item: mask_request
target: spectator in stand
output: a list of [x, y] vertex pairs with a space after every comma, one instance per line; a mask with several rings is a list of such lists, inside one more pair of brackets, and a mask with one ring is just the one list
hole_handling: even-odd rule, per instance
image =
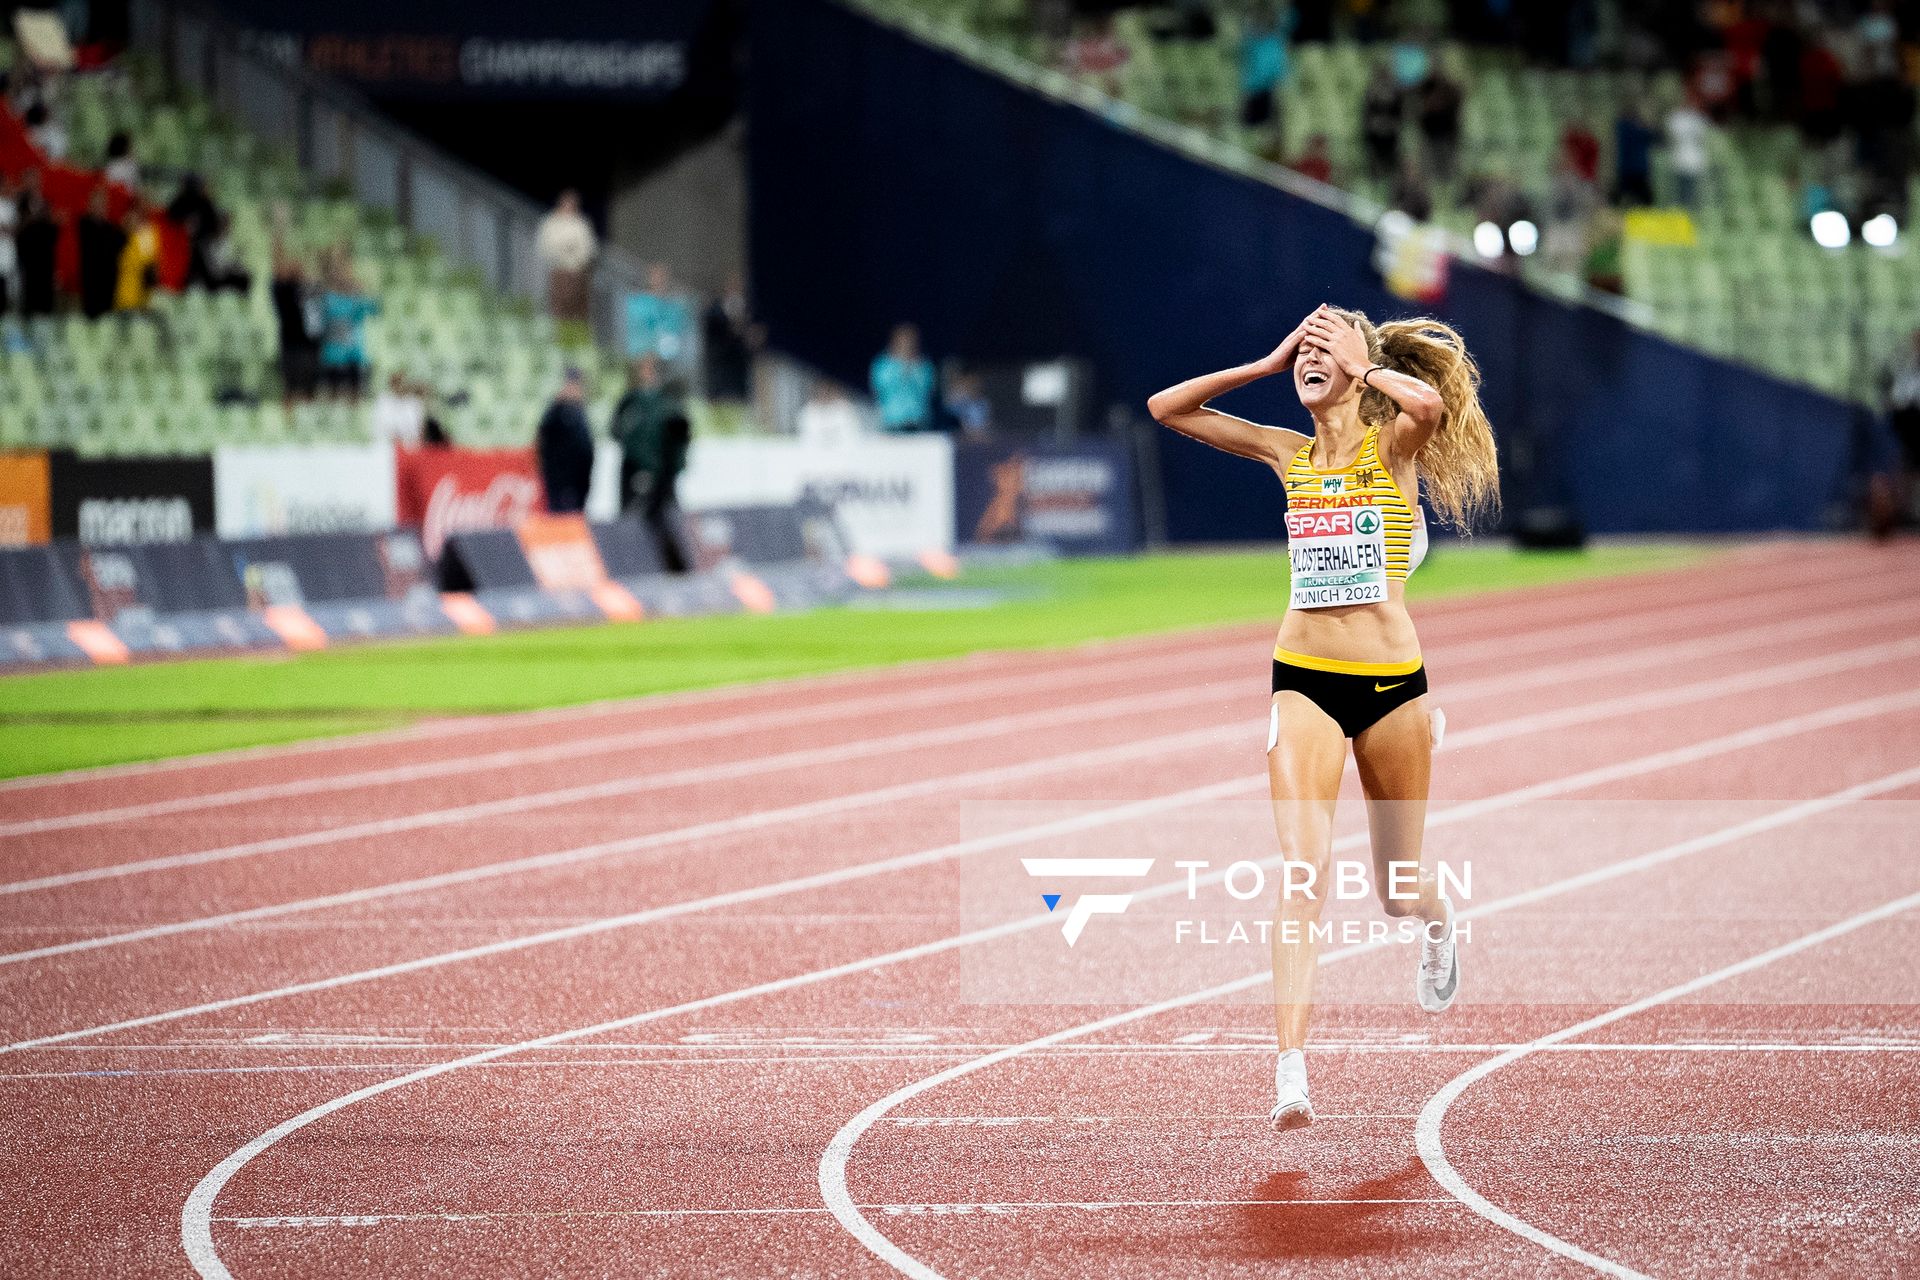
[[0, 172], [0, 317], [8, 314], [19, 301], [19, 268], [16, 239], [19, 214], [17, 194], [12, 177]]
[[816, 382], [796, 418], [796, 432], [800, 440], [807, 444], [826, 447], [844, 446], [856, 443], [864, 433], [865, 427], [858, 409], [838, 385], [823, 379]]
[[1561, 159], [1570, 166], [1581, 181], [1590, 184], [1598, 184], [1601, 146], [1598, 137], [1580, 121], [1570, 121], [1563, 131], [1560, 146]]
[[1587, 238], [1594, 214], [1601, 202], [1595, 184], [1582, 171], [1577, 156], [1570, 151], [1563, 153], [1553, 178], [1548, 200], [1541, 247], [1543, 260], [1550, 271], [1569, 273], [1583, 269], [1588, 250]]
[[1761, 81], [1764, 87], [1764, 112], [1769, 120], [1785, 123], [1796, 122], [1803, 116], [1801, 74], [1807, 43], [1791, 4], [1781, 0], [1774, 0], [1771, 24], [1761, 43], [1759, 64]]
[[212, 287], [213, 272], [208, 257], [209, 246], [218, 232], [221, 214], [202, 177], [196, 173], [187, 173], [182, 179], [179, 187], [166, 209], [167, 217], [185, 232], [189, 248], [187, 286]]
[[1858, 63], [1862, 78], [1899, 77], [1902, 73], [1899, 25], [1892, 0], [1873, 0], [1855, 24], [1854, 37]]
[[646, 501], [661, 454], [664, 427], [669, 418], [686, 413], [683, 397], [663, 379], [658, 358], [647, 354], [629, 363], [628, 387], [614, 409], [609, 434], [622, 450], [620, 474], [620, 507], [623, 512], [640, 510]]
[[160, 244], [159, 230], [150, 210], [137, 198], [128, 207], [123, 222], [126, 240], [119, 257], [114, 303], [115, 310], [142, 311], [148, 307], [157, 279]]
[[1617, 295], [1624, 295], [1625, 289], [1623, 273], [1624, 221], [1620, 213], [1603, 205], [1596, 212], [1588, 233], [1590, 247], [1583, 271], [1587, 283], [1592, 289]]
[[694, 371], [694, 311], [691, 301], [679, 288], [666, 264], [656, 263], [649, 266], [646, 291], [630, 295], [627, 301], [626, 333], [627, 351], [630, 359], [653, 354], [664, 364], [679, 367], [689, 379]]
[[1807, 40], [1802, 53], [1799, 70], [1799, 123], [1804, 138], [1815, 147], [1823, 147], [1835, 141], [1842, 133], [1845, 74], [1842, 64], [1831, 48], [1822, 39]]
[[1117, 96], [1121, 89], [1120, 72], [1130, 58], [1129, 49], [1115, 35], [1112, 15], [1103, 13], [1082, 17], [1063, 52], [1062, 68], [1069, 76], [1094, 84], [1106, 93]]
[[1409, 215], [1415, 222], [1428, 222], [1433, 214], [1433, 193], [1425, 164], [1415, 155], [1405, 155], [1402, 160], [1389, 195], [1389, 205]]
[[98, 319], [114, 309], [123, 253], [129, 241], [123, 224], [108, 216], [108, 190], [100, 184], [90, 193], [87, 210], [77, 225], [81, 311], [90, 319]]
[[1888, 209], [1904, 211], [1911, 161], [1913, 128], [1916, 111], [1914, 90], [1898, 73], [1880, 73], [1861, 82], [1853, 88], [1854, 109], [1855, 155], [1863, 177], [1861, 200], [1863, 208], [1875, 210]]
[[1283, 94], [1291, 75], [1291, 38], [1298, 19], [1291, 4], [1281, 2], [1277, 12], [1262, 7], [1244, 21], [1240, 52], [1241, 121], [1247, 127], [1270, 126], [1278, 134], [1284, 123], [1279, 114]]
[[1403, 111], [1403, 95], [1390, 64], [1384, 61], [1376, 65], [1362, 102], [1361, 130], [1370, 176], [1378, 181], [1398, 171]]
[[357, 402], [365, 392], [367, 371], [364, 342], [365, 320], [379, 312], [379, 302], [365, 295], [355, 275], [351, 260], [343, 246], [328, 255], [325, 271], [325, 286], [320, 298], [321, 342], [319, 354], [320, 384], [331, 396]]
[[1651, 175], [1651, 152], [1656, 140], [1656, 133], [1646, 119], [1644, 109], [1637, 99], [1630, 99], [1614, 124], [1615, 176], [1613, 194], [1615, 202], [1630, 207], [1646, 206], [1654, 203]]
[[215, 232], [205, 245], [204, 262], [207, 274], [206, 284], [209, 289], [216, 292], [224, 290], [245, 293], [251, 288], [252, 274], [245, 267], [232, 241], [231, 228], [231, 215], [222, 210], [217, 216]]
[[132, 136], [124, 130], [112, 135], [107, 145], [103, 175], [109, 182], [118, 184], [131, 190], [139, 188], [139, 165], [133, 153]]
[[1323, 133], [1316, 133], [1307, 140], [1304, 150], [1289, 163], [1288, 167], [1319, 182], [1328, 183], [1332, 182], [1332, 166], [1327, 135]]
[[725, 291], [712, 301], [703, 318], [702, 347], [705, 358], [704, 392], [711, 399], [740, 402], [748, 399], [752, 354], [759, 344], [760, 336], [749, 311], [743, 280], [736, 272], [729, 280]]
[[594, 443], [585, 410], [585, 383], [580, 369], [568, 367], [561, 389], [540, 420], [536, 437], [536, 450], [549, 512], [560, 514], [583, 511], [589, 487], [594, 453]]
[[960, 437], [972, 440], [985, 439], [992, 434], [992, 405], [986, 395], [979, 374], [959, 370], [950, 378], [943, 400], [943, 409]]
[[42, 158], [52, 162], [65, 161], [68, 151], [68, 137], [65, 129], [58, 122], [45, 101], [35, 100], [26, 110], [23, 117], [29, 140]]
[[22, 314], [28, 317], [53, 314], [56, 297], [56, 257], [61, 228], [53, 210], [43, 195], [41, 170], [32, 168], [27, 173], [23, 188], [17, 201], [18, 221], [15, 239], [19, 268]]
[[280, 370], [284, 403], [290, 408], [293, 402], [311, 399], [318, 385], [320, 335], [323, 327], [320, 300], [308, 287], [304, 264], [276, 239], [273, 248], [274, 275], [271, 287], [271, 296], [278, 332]]
[[1448, 74], [1446, 68], [1436, 63], [1428, 76], [1418, 87], [1416, 97], [1417, 122], [1424, 143], [1427, 168], [1433, 180], [1445, 184], [1453, 180], [1458, 152], [1464, 96], [1460, 84]]
[[1891, 363], [1885, 374], [1885, 395], [1889, 425], [1899, 447], [1901, 471], [1898, 504], [1903, 515], [1910, 519], [1914, 517], [1915, 479], [1920, 476], [1920, 329], [1911, 334], [1908, 349]]
[[374, 399], [370, 414], [371, 433], [376, 442], [386, 442], [415, 448], [423, 442], [427, 414], [425, 400], [419, 389], [410, 383], [402, 372], [394, 371], [389, 376], [386, 386]]
[[1667, 116], [1666, 132], [1669, 166], [1675, 181], [1675, 197], [1680, 205], [1690, 210], [1696, 208], [1709, 162], [1708, 141], [1712, 126], [1701, 106], [1690, 96], [1681, 99]]
[[554, 320], [567, 328], [569, 340], [584, 340], [589, 316], [589, 270], [598, 250], [597, 235], [581, 210], [578, 193], [570, 188], [560, 193], [555, 206], [539, 225], [535, 246], [539, 259], [548, 271], [548, 307]]
[[902, 323], [893, 330], [888, 349], [875, 358], [870, 369], [870, 389], [878, 410], [882, 432], [897, 433], [921, 431], [931, 428], [935, 375], [933, 365], [921, 352], [917, 326]]

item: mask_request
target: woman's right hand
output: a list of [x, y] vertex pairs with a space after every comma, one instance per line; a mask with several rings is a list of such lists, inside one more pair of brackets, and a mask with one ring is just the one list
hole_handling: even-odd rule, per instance
[[1323, 305], [1307, 316], [1284, 341], [1258, 364], [1268, 374], [1279, 374], [1291, 369], [1298, 355], [1300, 347], [1308, 335], [1310, 323], [1327, 309]]

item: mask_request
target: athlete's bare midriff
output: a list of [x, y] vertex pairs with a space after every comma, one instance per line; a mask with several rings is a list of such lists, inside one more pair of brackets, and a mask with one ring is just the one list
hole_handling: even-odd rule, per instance
[[1404, 582], [1389, 581], [1387, 601], [1361, 605], [1289, 610], [1282, 620], [1277, 639], [1277, 647], [1310, 656], [1359, 662], [1409, 661], [1421, 656], [1418, 636], [1404, 604]]

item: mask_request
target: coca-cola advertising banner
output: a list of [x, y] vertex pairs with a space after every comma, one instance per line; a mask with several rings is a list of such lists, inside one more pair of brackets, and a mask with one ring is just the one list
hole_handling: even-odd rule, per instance
[[396, 453], [396, 514], [400, 523], [420, 527], [422, 544], [428, 556], [438, 559], [449, 535], [466, 531], [514, 527], [530, 516], [544, 511], [544, 496], [532, 448], [489, 450], [430, 447], [417, 449], [399, 448]]

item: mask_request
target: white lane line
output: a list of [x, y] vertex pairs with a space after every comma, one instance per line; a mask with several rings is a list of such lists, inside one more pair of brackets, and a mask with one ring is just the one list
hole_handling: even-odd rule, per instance
[[697, 766], [513, 796], [212, 849], [50, 875], [0, 885], [0, 894], [16, 894], [137, 874], [180, 868], [529, 812], [571, 804], [843, 762], [1153, 711], [1181, 709], [1229, 699], [1245, 690], [1241, 682], [1217, 681], [1193, 687], [1094, 701], [831, 745]]
[[[608, 841], [310, 898], [76, 940], [0, 956], [0, 966], [189, 933], [229, 927], [298, 914], [453, 888], [499, 877], [565, 868], [587, 862], [768, 829], [787, 824], [962, 790], [1147, 759], [1163, 759], [1176, 753], [1248, 739], [1243, 727], [1224, 727], [1191, 731], [965, 773], [946, 775]], [[953, 857], [953, 845], [909, 857]]]
[[[0, 838], [125, 821], [133, 821], [209, 808], [527, 766], [786, 728], [871, 714], [941, 706], [1077, 686], [1171, 666], [1164, 655], [1103, 665], [1051, 670], [968, 683], [948, 682], [929, 688], [854, 698], [791, 709], [760, 710], [718, 719], [577, 738], [561, 742], [230, 789], [60, 815], [0, 823]], [[1190, 672], [1202, 664], [1194, 654], [1183, 654], [1179, 670]], [[1238, 658], [1247, 657], [1245, 646], [1235, 646]]]
[[[684, 914], [817, 888], [1000, 846], [977, 840], [927, 851], [616, 916], [364, 970], [1, 1045], [0, 1054], [60, 1044], [292, 996], [322, 991], [606, 932]], [[1791, 736], [1920, 707], [1920, 690], [1910, 690], [1828, 708], [1466, 802], [1429, 816], [1428, 825], [1459, 821], [1522, 804], [1663, 769], [1675, 768]], [[1093, 829], [1160, 812], [1254, 793], [1267, 787], [1264, 776], [1213, 784], [988, 838], [1012, 843]], [[1504, 721], [1457, 735], [1472, 742], [1495, 741], [1504, 735]], [[1143, 901], [1186, 890], [1185, 879], [1136, 892]], [[1363, 830], [1336, 839], [1335, 851], [1359, 848], [1368, 838]], [[1224, 871], [1201, 878], [1207, 884], [1224, 875]], [[1051, 917], [1040, 915], [1026, 923], [1043, 924]]]
[[[252, 759], [302, 755], [578, 719], [587, 719], [665, 708], [731, 703], [800, 688], [833, 688], [849, 683], [870, 683], [903, 673], [911, 679], [952, 670], [962, 677], [989, 675], [1008, 665], [1031, 658], [1080, 656], [1092, 661], [1134, 652], [1189, 661], [1197, 654], [1238, 653], [1243, 647], [1238, 641], [1209, 643], [1207, 638], [1256, 626], [1250, 623], [1180, 629], [1044, 649], [976, 653], [876, 667], [732, 683], [693, 690], [618, 698], [483, 717], [445, 718], [391, 730], [290, 743], [246, 747], [161, 760], [102, 766], [0, 781], [0, 792], [81, 784], [105, 778], [219, 767]], [[1467, 661], [1483, 656], [1511, 657], [1577, 642], [1602, 629], [1610, 640], [1659, 631], [1669, 619], [1698, 617], [1698, 600], [1685, 605], [1623, 611], [1570, 624], [1505, 635], [1497, 641], [1456, 642], [1441, 637], [1433, 652], [1448, 661]], [[1775, 614], [1778, 602], [1802, 599], [1804, 589], [1798, 584], [1779, 585], [1782, 575], [1775, 574], [1766, 590], [1738, 592], [1718, 601], [1717, 617], [1724, 621]], [[1646, 585], [1667, 582], [1674, 574], [1706, 573], [1699, 566], [1578, 583], [1595, 595], [1617, 593], [1638, 601]], [[1465, 596], [1424, 603], [1443, 623], [1472, 604]], [[1878, 567], [1867, 573], [1819, 580], [1830, 586], [1884, 578]]]
[[[730, 1056], [678, 1056], [523, 1058], [490, 1062], [473, 1070], [613, 1071], [772, 1065], [837, 1069], [853, 1063], [939, 1062], [977, 1055], [985, 1046], [896, 1051]], [[258, 1064], [249, 1066], [106, 1068], [0, 1073], [0, 1081], [18, 1080], [103, 1081], [171, 1077], [372, 1073], [416, 1069], [432, 1061], [387, 1060], [372, 1062]], [[1595, 1052], [1620, 1052], [1639, 1056], [1663, 1054], [1913, 1054], [1920, 1046], [1890, 1046], [1769, 1044], [1761, 1045], [1699, 1043], [1675, 1045], [1654, 1044], [1554, 1045], [1537, 1050], [1547, 1055]], [[1274, 1050], [1123, 1047], [1063, 1045], [1029, 1055], [1032, 1060], [1046, 1061], [1175, 1057], [1272, 1056]], [[1001, 1127], [1015, 1122], [1011, 1117], [979, 1117], [964, 1119], [895, 1118], [891, 1123], [904, 1127]], [[1400, 1052], [1424, 1055], [1485, 1055], [1517, 1047], [1507, 1044], [1410, 1046]], [[1326, 1120], [1417, 1119], [1418, 1113], [1316, 1113], [1315, 1124]], [[1134, 1117], [1140, 1122], [1240, 1119], [1265, 1124], [1269, 1117], [1265, 1112], [1245, 1115]], [[1059, 1123], [1123, 1123], [1127, 1118], [1061, 1117]], [[1899, 1141], [1920, 1145], [1920, 1135], [1907, 1135]], [[1316, 1057], [1328, 1055], [1318, 1044], [1310, 1050]], [[1026, 1118], [1038, 1124], [1047, 1118]]]
[[[197, 1273], [209, 1280], [232, 1280], [211, 1239], [211, 1210], [221, 1189], [248, 1163], [285, 1137], [348, 1106], [404, 1086], [500, 1058], [893, 966], [1052, 924], [1052, 916], [1040, 914], [898, 950], [488, 1050], [429, 1066], [328, 1100], [272, 1128], [229, 1155], [197, 1184], [181, 1212], [182, 1244]], [[1509, 805], [1671, 766], [1691, 756], [1700, 759], [1822, 726], [1920, 704], [1920, 690], [1854, 704], [1788, 720], [1505, 793]], [[1268, 973], [1156, 1006], [1071, 1029], [950, 1068], [869, 1107], [840, 1131], [821, 1163], [822, 1192], [836, 1179], [841, 1193], [835, 1215], [859, 1236], [846, 1214], [886, 1250], [894, 1248], [857, 1213], [844, 1189], [845, 1160], [860, 1132], [895, 1106], [934, 1084], [1027, 1051], [1266, 981]], [[1716, 845], [1705, 837], [1635, 857], [1461, 913], [1461, 918], [1474, 918], [1638, 871]], [[1720, 844], [1920, 780], [1918, 768], [1724, 829]], [[1429, 814], [1429, 828], [1491, 811], [1502, 797], [1491, 797]], [[47, 1038], [51, 1042], [164, 1019], [175, 1014]], [[1186, 892], [1185, 878], [1140, 893], [1142, 897]], [[1382, 944], [1359, 946], [1324, 956], [1321, 962], [1380, 949]], [[1202, 879], [1224, 879], [1224, 870]]]
[[1448, 1109], [1469, 1088], [1482, 1079], [1529, 1056], [1539, 1048], [1557, 1044], [1774, 963], [1920, 906], [1920, 893], [1912, 893], [1737, 962], [1566, 1027], [1476, 1065], [1442, 1087], [1424, 1107], [1414, 1130], [1420, 1158], [1438, 1183], [1473, 1213], [1536, 1245], [1619, 1280], [1649, 1280], [1643, 1273], [1584, 1249], [1546, 1231], [1493, 1204], [1465, 1181], [1445, 1154], [1441, 1131]]
[[[1072, 1027], [956, 1065], [913, 1082], [870, 1104], [839, 1129], [820, 1160], [818, 1180], [822, 1196], [844, 1228], [882, 1261], [915, 1280], [940, 1280], [939, 1272], [905, 1252], [875, 1228], [854, 1203], [847, 1189], [846, 1167], [860, 1136], [900, 1105], [942, 1084], [1036, 1050], [1270, 983], [1270, 970]], [[1784, 808], [1773, 813], [1461, 911], [1460, 919], [1475, 919], [1542, 901], [1785, 826], [1789, 826], [1877, 795], [1920, 783], [1919, 766]], [[1384, 949], [1387, 943], [1364, 943], [1321, 954], [1323, 965]], [[1429, 818], [1429, 827], [1447, 811]]]
[[[808, 812], [805, 806], [595, 845], [514, 859], [426, 877], [109, 934], [98, 935], [0, 955], [0, 966], [54, 957], [442, 889], [498, 877], [570, 865], [627, 852], [741, 829], [738, 823], [759, 827], [914, 794], [899, 791], [859, 793], [815, 803], [829, 808]], [[1687, 703], [1846, 671], [1920, 654], [1920, 638], [1831, 653], [1771, 667], [1752, 668], [1689, 685], [1647, 691], [1541, 712], [1454, 733], [1452, 740], [1456, 750], [1524, 734], [1559, 729], [1644, 710], [1666, 710]], [[1238, 736], [1238, 729], [1207, 730], [1220, 742]], [[943, 788], [940, 779], [905, 786]], [[1487, 681], [1481, 692], [1494, 692], [1497, 682]], [[1524, 683], [1532, 677], [1522, 674], [1512, 679]]]
[[[608, 1210], [541, 1210], [420, 1213], [381, 1213], [361, 1215], [298, 1215], [218, 1218], [214, 1220], [241, 1229], [371, 1227], [392, 1224], [451, 1224], [538, 1220], [715, 1217], [795, 1216], [826, 1215], [829, 1211], [823, 1206], [624, 1209]], [[1450, 1197], [1423, 1198], [1173, 1199], [1161, 1200], [948, 1202], [944, 1203], [875, 1203], [862, 1207], [891, 1216], [1010, 1216], [1025, 1211], [1098, 1211], [1127, 1209], [1256, 1208], [1356, 1205], [1435, 1205], [1459, 1207]]]
[[[324, 753], [575, 720], [590, 720], [638, 712], [754, 702], [789, 691], [829, 690], [850, 684], [871, 686], [895, 678], [911, 685], [949, 673], [961, 678], [992, 676], [1027, 663], [1082, 658], [1090, 661], [1166, 649], [1166, 655], [1240, 651], [1241, 642], [1208, 639], [1241, 629], [1258, 632], [1259, 623], [1229, 623], [1184, 628], [1049, 647], [979, 651], [951, 656], [788, 676], [756, 677], [693, 689], [618, 696], [559, 706], [477, 715], [451, 713], [396, 728], [301, 741], [224, 749], [156, 760], [86, 767], [0, 780], [0, 792], [58, 788], [126, 777], [221, 767], [260, 759]], [[1433, 604], [1465, 603], [1464, 598], [1450, 598]], [[1785, 596], [1788, 592], [1777, 588], [1766, 594]]]
[[[1784, 624], [1771, 624], [1700, 638], [1610, 653], [1582, 660], [1543, 664], [1531, 670], [1450, 685], [1449, 697], [1459, 700], [1491, 694], [1506, 694], [1580, 678], [1620, 674], [1738, 650], [1749, 645], [1809, 638], [1874, 622], [1887, 615], [1904, 621], [1905, 610], [1899, 604], [1867, 607]], [[472, 819], [463, 809], [458, 808], [307, 833], [245, 842], [234, 845], [48, 875], [0, 885], [0, 895], [33, 892], [131, 875], [158, 872], [318, 846], [350, 838], [373, 838], [419, 828]], [[529, 793], [535, 799], [547, 793]]]

